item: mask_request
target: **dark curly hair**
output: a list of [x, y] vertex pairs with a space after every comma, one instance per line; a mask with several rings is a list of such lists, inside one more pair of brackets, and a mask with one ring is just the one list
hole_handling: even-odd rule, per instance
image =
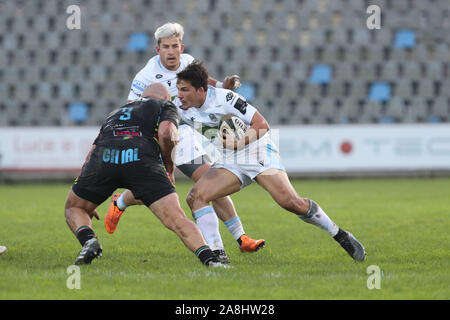
[[209, 75], [207, 69], [203, 66], [203, 62], [199, 60], [194, 60], [183, 70], [177, 74], [177, 81], [181, 81], [180, 80], [188, 82], [196, 89], [202, 88], [207, 91]]

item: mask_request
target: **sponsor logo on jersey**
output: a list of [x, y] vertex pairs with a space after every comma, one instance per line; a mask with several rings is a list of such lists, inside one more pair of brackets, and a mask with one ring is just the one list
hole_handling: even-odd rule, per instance
[[124, 127], [126, 128], [122, 128], [113, 130], [113, 136], [142, 136], [142, 132], [140, 132], [139, 127]]
[[131, 90], [136, 96], [141, 97], [141, 93], [136, 92], [133, 88]]
[[156, 76], [156, 79], [160, 79], [164, 76], [160, 74], [156, 74], [155, 78]]
[[243, 114], [245, 115], [247, 106], [248, 105], [247, 102], [240, 98], [239, 97], [237, 101], [234, 106], [237, 110], [238, 110]]
[[139, 154], [139, 148], [132, 148], [124, 150], [114, 149], [105, 148], [103, 152], [102, 157], [103, 162], [107, 163], [116, 164], [124, 164], [132, 162], [140, 161]]
[[142, 90], [143, 92], [146, 86], [146, 84], [141, 81], [137, 80], [134, 80], [132, 84], [132, 88], [133, 87], [137, 89], [142, 92]]

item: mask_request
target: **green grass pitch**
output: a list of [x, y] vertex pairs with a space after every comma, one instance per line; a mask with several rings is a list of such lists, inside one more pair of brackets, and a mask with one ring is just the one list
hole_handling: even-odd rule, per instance
[[[366, 262], [355, 263], [342, 248], [323, 231], [300, 220], [294, 215], [279, 208], [265, 191], [255, 184], [232, 196], [246, 231], [251, 237], [266, 239], [266, 247], [256, 253], [241, 253], [234, 239], [221, 222], [220, 229], [233, 268], [227, 269], [211, 269], [204, 267], [173, 233], [164, 228], [156, 217], [146, 207], [134, 207], [127, 210], [114, 235], [106, 234], [102, 220], [94, 222], [94, 229], [103, 246], [103, 257], [80, 269], [81, 289], [68, 289], [66, 283], [69, 276], [67, 269], [74, 261], [81, 247], [66, 225], [62, 211], [70, 184], [16, 185], [0, 185], [0, 245], [8, 246], [8, 251], [0, 257], [0, 299], [75, 299], [232, 300], [248, 299], [277, 300], [321, 299], [450, 299], [450, 239], [448, 233], [450, 226], [450, 178], [430, 179], [361, 179], [339, 180], [294, 180], [293, 184], [300, 195], [314, 199], [339, 226], [352, 232], [365, 246], [367, 253]], [[177, 187], [183, 209], [191, 217], [184, 199], [192, 183], [179, 180]], [[376, 266], [381, 270], [379, 288], [369, 289], [368, 282], [374, 284], [369, 266]], [[109, 203], [105, 202], [97, 209], [103, 219]]]

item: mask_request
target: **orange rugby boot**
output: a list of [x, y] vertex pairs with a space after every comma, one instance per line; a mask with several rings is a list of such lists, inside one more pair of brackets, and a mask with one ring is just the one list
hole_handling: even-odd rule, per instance
[[247, 235], [243, 234], [240, 238], [241, 242], [240, 245], [240, 251], [243, 252], [255, 252], [259, 250], [261, 248], [265, 246], [265, 240], [263, 239], [256, 240], [249, 237]]
[[105, 227], [107, 232], [111, 234], [115, 232], [116, 229], [119, 222], [120, 218], [124, 212], [119, 209], [116, 204], [116, 200], [119, 198], [120, 194], [121, 193], [117, 193], [112, 196], [112, 200], [106, 215], [105, 218]]

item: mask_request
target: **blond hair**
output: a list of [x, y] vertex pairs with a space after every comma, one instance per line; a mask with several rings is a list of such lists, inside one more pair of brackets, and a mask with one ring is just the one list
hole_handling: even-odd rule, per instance
[[167, 23], [157, 29], [154, 34], [156, 41], [157, 39], [158, 45], [159, 45], [162, 38], [172, 38], [176, 37], [180, 39], [182, 41], [184, 34], [184, 28], [178, 23]]

